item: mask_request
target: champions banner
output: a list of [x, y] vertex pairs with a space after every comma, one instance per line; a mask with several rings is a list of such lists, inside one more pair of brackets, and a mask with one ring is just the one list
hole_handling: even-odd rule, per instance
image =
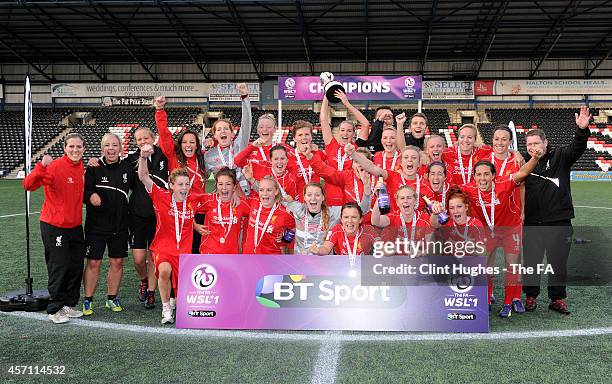
[[[360, 261], [358, 257], [356, 270], [352, 273], [346, 256], [256, 255], [181, 255], [179, 271], [179, 295], [177, 299], [176, 328], [231, 329], [334, 330], [380, 331], [488, 332], [487, 283], [481, 285], [459, 284], [455, 285], [422, 283], [414, 286], [361, 286], [358, 272]], [[472, 257], [463, 259], [469, 264], [486, 263], [485, 258]]]
[[[422, 98], [422, 81], [421, 76], [335, 76], [334, 80], [342, 83], [350, 100], [417, 100]], [[324, 89], [321, 80], [318, 76], [291, 76], [291, 77], [278, 77], [278, 99], [283, 100], [322, 100], [324, 95]]]
[[476, 80], [474, 83], [474, 95], [479, 96], [504, 95], [573, 95], [596, 94], [612, 94], [612, 79], [535, 79], [531, 80]]

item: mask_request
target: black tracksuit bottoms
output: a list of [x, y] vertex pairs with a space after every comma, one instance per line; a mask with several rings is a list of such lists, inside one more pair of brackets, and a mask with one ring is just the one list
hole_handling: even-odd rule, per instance
[[[545, 275], [548, 277], [548, 297], [552, 300], [566, 298], [567, 263], [571, 247], [573, 230], [570, 219], [562, 221], [538, 224], [531, 224], [525, 223], [523, 230], [523, 266], [528, 267], [532, 267], [534, 271], [537, 271], [537, 264], [542, 264], [546, 254], [547, 263], [551, 265], [554, 271], [554, 275], [549, 273]], [[536, 298], [540, 293], [541, 274], [536, 273], [522, 276], [523, 282], [523, 291], [527, 297], [531, 297]]]
[[50, 299], [47, 308], [47, 313], [53, 314], [60, 310], [63, 306], [68, 306], [72, 307], [76, 306], [79, 300], [83, 272], [85, 244], [82, 225], [72, 228], [60, 228], [44, 222], [40, 222], [41, 234], [44, 247], [45, 259], [48, 272], [48, 290], [50, 295]]

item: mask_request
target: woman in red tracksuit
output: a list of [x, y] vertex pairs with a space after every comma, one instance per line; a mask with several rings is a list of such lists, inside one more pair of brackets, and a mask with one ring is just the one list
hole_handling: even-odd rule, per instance
[[[205, 169], [205, 160], [201, 142], [196, 132], [188, 129], [181, 132], [175, 142], [168, 127], [167, 114], [164, 109], [166, 102], [165, 96], [160, 96], [155, 101], [155, 105], [156, 111], [155, 116], [159, 137], [158, 144], [162, 151], [168, 160], [168, 169], [169, 173], [178, 168], [187, 168], [189, 175], [190, 189], [192, 193], [199, 194], [205, 193], [206, 174]], [[200, 233], [194, 229], [193, 234], [192, 253], [198, 253], [201, 239]], [[204, 220], [203, 212], [197, 212], [195, 219], [196, 224], [203, 224]]]
[[65, 156], [54, 160], [46, 154], [42, 160], [23, 181], [24, 188], [28, 191], [34, 191], [44, 185], [44, 201], [40, 216], [41, 235], [43, 242], [48, 275], [48, 289], [50, 296], [47, 311], [50, 320], [55, 323], [66, 323], [70, 318], [83, 316], [81, 312], [72, 308], [78, 304], [83, 271], [84, 249], [84, 241], [82, 223], [82, 204], [84, 192], [84, 170], [82, 159], [84, 148], [84, 139], [78, 134], [70, 134], [65, 138], [64, 147]]

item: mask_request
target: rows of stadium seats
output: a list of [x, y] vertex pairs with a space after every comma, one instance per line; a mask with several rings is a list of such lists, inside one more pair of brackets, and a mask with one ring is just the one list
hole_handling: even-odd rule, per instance
[[[83, 161], [87, 162], [89, 158], [100, 156], [101, 151], [100, 146], [101, 139], [106, 132], [113, 132], [119, 136], [124, 146], [124, 153], [130, 153], [137, 149], [133, 139], [134, 132], [140, 127], [146, 127], [151, 129], [157, 134], [154, 112], [151, 108], [97, 108], [91, 109], [79, 108], [78, 112], [89, 112], [96, 124], [78, 124], [71, 132], [79, 133], [84, 137], [86, 144]], [[200, 110], [196, 108], [168, 108], [168, 126], [172, 132], [177, 133], [181, 130], [187, 128], [200, 131], [202, 127], [192, 124]], [[58, 142], [47, 153], [54, 157], [62, 156], [63, 150], [62, 143]]]
[[[0, 111], [0, 171], [7, 172], [11, 170], [24, 161], [24, 115], [23, 111]], [[36, 152], [61, 132], [65, 127], [60, 125], [61, 121], [71, 111], [58, 109], [35, 109], [32, 115], [32, 153]]]
[[[520, 152], [526, 152], [524, 133], [535, 128], [543, 129], [546, 135], [549, 145], [556, 147], [568, 144], [572, 141], [576, 129], [575, 118], [576, 108], [554, 108], [550, 109], [487, 109], [491, 124], [479, 124], [479, 129], [486, 143], [490, 143], [492, 138], [492, 128], [498, 124], [508, 124], [509, 121], [513, 121], [518, 130], [521, 129], [524, 131], [518, 133], [517, 138]], [[595, 161], [598, 156], [594, 150], [587, 150], [583, 156], [574, 164], [573, 170], [593, 170], [599, 168]], [[596, 109], [591, 109], [590, 113], [595, 116], [600, 112]]]
[[[151, 108], [98, 108], [85, 107], [68, 109], [35, 109], [33, 115], [33, 154], [61, 132], [65, 127], [59, 125], [64, 117], [76, 111], [91, 114], [87, 124], [80, 123], [71, 131], [81, 133], [86, 141], [85, 161], [100, 154], [100, 139], [108, 131], [116, 133], [120, 136], [126, 153], [135, 150], [133, 135], [138, 127], [149, 127], [156, 133], [154, 114]], [[574, 115], [577, 109], [560, 108], [552, 109], [486, 109], [491, 122], [478, 124], [484, 143], [491, 143], [493, 126], [513, 120], [517, 128], [519, 148], [520, 152], [525, 152], [524, 134], [535, 127], [544, 129], [552, 146], [567, 144], [572, 139], [575, 128]], [[21, 162], [23, 157], [23, 111], [1, 111], [0, 116], [0, 170], [11, 170]], [[586, 153], [576, 164], [574, 169], [581, 170], [605, 169], [612, 161], [612, 126], [604, 124], [590, 126], [592, 134]], [[283, 127], [276, 132], [275, 140], [293, 144], [293, 139], [290, 129], [291, 124], [297, 120], [305, 120], [314, 123], [313, 141], [323, 150], [324, 144], [318, 121], [318, 113], [310, 110], [285, 110], [283, 114]], [[459, 127], [450, 124], [447, 109], [432, 109], [425, 111], [429, 119], [430, 133], [437, 133], [446, 138], [449, 145], [456, 141], [456, 131]], [[187, 127], [199, 132], [202, 127], [193, 124], [196, 117], [202, 111], [198, 108], [168, 108], [169, 125], [172, 132], [176, 134]], [[227, 107], [216, 111], [222, 111], [225, 117], [231, 120], [235, 129], [239, 129], [241, 118], [241, 109], [236, 107]], [[250, 137], [252, 141], [257, 137], [256, 126], [257, 119], [267, 111], [253, 108], [253, 126]], [[62, 142], [56, 144], [47, 152], [55, 158], [63, 154]], [[417, 110], [393, 110], [394, 114], [405, 112], [409, 117]], [[363, 111], [370, 120], [374, 119], [375, 110]], [[599, 111], [591, 109], [591, 113], [595, 115]], [[277, 111], [270, 111], [276, 117]]]

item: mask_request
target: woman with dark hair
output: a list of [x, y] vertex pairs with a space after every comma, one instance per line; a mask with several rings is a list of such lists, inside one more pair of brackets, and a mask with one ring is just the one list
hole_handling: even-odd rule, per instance
[[44, 200], [40, 215], [40, 224], [48, 275], [48, 288], [50, 299], [47, 308], [48, 317], [54, 323], [66, 323], [71, 318], [82, 316], [82, 312], [74, 309], [79, 300], [80, 286], [83, 270], [84, 239], [82, 225], [82, 206], [84, 191], [84, 169], [82, 161], [84, 149], [84, 139], [78, 133], [71, 133], [64, 140], [64, 156], [55, 160], [46, 154], [22, 183], [26, 191], [34, 191], [44, 185]]
[[[155, 99], [155, 105], [156, 111], [155, 115], [156, 123], [159, 135], [159, 145], [169, 162], [169, 173], [178, 168], [186, 168], [189, 173], [189, 179], [192, 193], [203, 194], [205, 190], [206, 175], [205, 168], [205, 160], [201, 142], [197, 132], [190, 130], [184, 130], [178, 136], [175, 142], [172, 138], [172, 134], [168, 128], [167, 119], [167, 114], [164, 108], [167, 101], [163, 95]], [[192, 253], [198, 253], [200, 242], [200, 233], [194, 230]], [[199, 211], [195, 219], [195, 223], [202, 224], [204, 219], [203, 214]]]
[[[467, 194], [472, 204], [476, 208], [474, 212], [477, 217], [489, 227], [491, 238], [487, 243], [487, 249], [490, 259], [488, 263], [492, 264], [492, 258], [495, 254], [496, 248], [503, 247], [506, 253], [506, 267], [510, 271], [510, 264], [520, 262], [521, 242], [520, 231], [515, 229], [521, 222], [520, 216], [521, 212], [517, 210], [512, 201], [514, 192], [529, 175], [536, 166], [542, 153], [537, 152], [531, 159], [516, 172], [508, 176], [495, 178], [496, 170], [494, 165], [485, 159], [476, 163], [474, 167], [473, 181], [460, 187]], [[518, 281], [517, 274], [507, 274], [509, 290], [504, 304], [499, 313], [500, 317], [506, 318], [511, 316], [512, 310], [520, 313], [524, 312], [524, 307], [520, 301], [520, 289], [516, 289]], [[493, 288], [493, 280], [489, 278], [489, 302], [491, 299]]]
[[215, 182], [216, 188], [215, 193], [205, 194], [205, 201], [203, 204], [202, 209], [205, 214], [205, 218], [203, 226], [199, 228], [202, 239], [199, 251], [202, 254], [239, 254], [239, 241], [242, 225], [243, 218], [248, 217], [250, 213], [250, 207], [244, 198], [240, 198], [240, 204], [234, 206], [232, 203], [232, 198], [237, 187], [238, 187], [236, 173], [233, 169], [226, 167], [220, 169], [215, 175]]
[[362, 225], [363, 214], [360, 205], [354, 202], [348, 202], [342, 206], [340, 222], [334, 226], [328, 234], [325, 242], [321, 245], [316, 244], [311, 246], [310, 250], [313, 254], [320, 255], [326, 255], [333, 251], [336, 255], [347, 255], [349, 259], [349, 264], [351, 268], [355, 266], [356, 262], [356, 256], [360, 256], [370, 253], [376, 239], [373, 228], [368, 225]]

